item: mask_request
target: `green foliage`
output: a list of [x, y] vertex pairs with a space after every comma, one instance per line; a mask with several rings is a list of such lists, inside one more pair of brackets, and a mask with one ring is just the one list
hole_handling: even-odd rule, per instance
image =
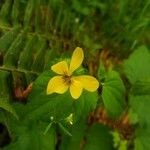
[[[126, 0], [105, 1], [101, 0], [74, 0], [70, 1], [60, 0], [1, 0], [0, 3], [0, 121], [7, 129], [11, 141], [5, 135], [0, 133], [0, 136], [7, 142], [2, 145], [0, 140], [0, 149], [7, 150], [25, 150], [29, 149], [42, 150], [53, 150], [57, 149], [64, 150], [100, 150], [111, 150], [115, 149], [122, 150], [132, 149], [137, 150], [150, 150], [149, 138], [150, 130], [149, 108], [150, 102], [150, 52], [149, 48], [150, 36], [150, 12], [149, 14], [150, 4], [149, 0], [134, 0], [130, 1]], [[68, 91], [64, 94], [56, 94], [46, 95], [47, 82], [55, 75], [50, 69], [51, 65], [69, 57], [73, 50], [77, 46], [83, 47], [85, 53], [85, 57], [83, 67], [87, 69], [87, 73], [97, 75], [100, 83], [100, 87], [97, 91], [93, 92], [84, 91], [78, 100], [74, 100]], [[100, 106], [105, 110], [99, 114], [93, 114]], [[129, 114], [129, 119], [127, 123], [121, 118], [125, 114]], [[66, 118], [72, 114], [73, 125]], [[29, 83], [33, 83], [32, 92], [28, 87]], [[129, 130], [133, 129], [127, 138], [125, 133]], [[99, 58], [100, 53], [108, 56], [103, 58], [103, 56]], [[119, 123], [121, 119], [126, 128]], [[113, 134], [114, 132], [119, 134], [117, 136]], [[123, 63], [122, 59], [126, 59]], [[117, 142], [116, 137], [119, 139]]]
[[113, 135], [114, 147], [118, 149], [119, 150], [127, 150], [128, 148], [128, 141], [126, 140], [122, 140], [119, 133], [116, 131], [115, 131], [112, 133]]
[[150, 130], [141, 129], [137, 129], [136, 133], [135, 144], [135, 150], [139, 150], [150, 149], [150, 144], [149, 146], [150, 139], [149, 134], [150, 134], [149, 130], [150, 132]]
[[104, 104], [106, 108], [111, 115], [116, 116], [118, 115], [123, 111], [125, 103], [124, 99], [125, 97], [125, 89], [122, 81], [119, 76], [117, 72], [113, 71], [110, 71], [106, 77], [104, 84], [102, 93], [102, 97], [104, 102]]
[[11, 125], [13, 126], [13, 133], [11, 134], [15, 134], [16, 138], [17, 139], [7, 147], [3, 149], [6, 150], [21, 150], [19, 149], [25, 150], [29, 149], [30, 150], [34, 148], [34, 149], [39, 150], [50, 150], [48, 149], [54, 150], [55, 148], [55, 133], [54, 128], [51, 128], [50, 132], [44, 135], [42, 131], [42, 125], [37, 127], [36, 125], [31, 124], [30, 127], [25, 126], [21, 126], [19, 123], [17, 127], [15, 123], [15, 126]]
[[6, 53], [6, 52], [12, 43], [15, 39], [17, 35], [19, 32], [19, 28], [17, 27], [12, 30], [8, 32], [7, 32], [1, 37], [0, 42], [0, 49], [2, 53]]
[[84, 136], [86, 128], [85, 119], [83, 119], [77, 122], [71, 127], [70, 128], [70, 132], [72, 136], [71, 137], [67, 136], [63, 136], [62, 145], [61, 143], [60, 150], [72, 150], [81, 149], [83, 147], [84, 143]]
[[17, 64], [20, 52], [22, 47], [24, 43], [25, 37], [25, 33], [23, 32], [19, 34], [13, 43], [8, 50], [4, 57], [4, 66], [9, 67], [15, 67]]
[[135, 50], [133, 54], [132, 53], [127, 61], [125, 61], [125, 71], [128, 78], [131, 84], [137, 84], [142, 80], [149, 80], [150, 74], [149, 63], [150, 65], [150, 53], [148, 49], [144, 46], [140, 46], [142, 47], [139, 47]]
[[110, 116], [115, 117], [119, 116], [123, 111], [125, 107], [125, 88], [123, 83], [118, 73], [117, 72], [113, 70], [109, 70], [107, 73], [105, 70], [103, 64], [100, 65], [99, 74], [99, 79], [101, 79], [102, 89], [102, 97], [104, 105]]
[[[149, 69], [150, 57], [150, 53], [147, 48], [142, 46], [143, 47], [139, 47], [134, 53], [130, 55], [129, 59], [125, 61], [125, 71], [128, 78], [132, 85], [131, 88], [131, 94], [129, 98], [129, 102], [133, 111], [137, 113], [139, 121], [142, 126], [149, 126], [149, 117], [144, 115], [149, 113], [148, 103], [150, 102], [149, 99], [150, 99], [149, 85], [150, 72]], [[137, 86], [141, 89], [136, 90]], [[141, 60], [143, 61], [138, 61]], [[144, 57], [144, 61], [143, 59]], [[136, 67], [137, 66], [139, 67]]]
[[[7, 86], [8, 82], [7, 82], [9, 75], [9, 73], [4, 71], [1, 71], [0, 74], [0, 86], [1, 84], [0, 89], [0, 108], [1, 108], [9, 112], [10, 113], [12, 113], [17, 119], [18, 117], [15, 110], [12, 106], [9, 101], [10, 101], [10, 97], [9, 94], [10, 92]], [[0, 113], [2, 113], [1, 111]]]
[[[150, 148], [148, 142], [149, 144], [149, 139], [148, 135], [150, 131], [150, 127], [149, 116], [148, 117], [149, 111], [150, 95], [149, 86], [150, 71], [149, 69], [150, 57], [150, 53], [148, 49], [146, 47], [142, 46], [143, 47], [140, 47], [136, 50], [134, 52], [129, 58], [129, 59], [125, 61], [125, 71], [128, 78], [131, 84], [132, 84], [131, 89], [131, 94], [129, 98], [129, 104], [131, 108], [132, 112], [131, 115], [131, 119], [133, 119], [132, 113], [136, 114], [137, 118], [137, 122], [139, 123], [139, 127], [136, 130], [135, 146], [135, 150], [149, 149]], [[138, 87], [140, 89], [137, 89], [137, 85]]]
[[109, 129], [102, 125], [96, 124], [94, 125], [91, 127], [90, 127], [88, 132], [87, 133], [87, 143], [85, 147], [85, 150], [89, 150], [93, 149], [95, 150], [99, 150], [100, 148], [104, 150], [111, 150], [115, 149], [113, 147], [112, 135], [109, 133]]

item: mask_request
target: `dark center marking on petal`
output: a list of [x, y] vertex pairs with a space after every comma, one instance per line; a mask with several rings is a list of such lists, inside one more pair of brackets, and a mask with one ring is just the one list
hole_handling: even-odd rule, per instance
[[72, 81], [71, 80], [71, 76], [65, 75], [62, 77], [65, 83], [65, 84], [70, 85], [71, 85]]

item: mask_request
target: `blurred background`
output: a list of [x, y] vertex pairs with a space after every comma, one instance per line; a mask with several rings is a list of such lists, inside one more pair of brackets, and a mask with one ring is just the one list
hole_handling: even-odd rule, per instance
[[85, 47], [85, 50], [90, 50], [93, 54], [96, 50], [105, 49], [111, 51], [112, 54], [120, 58], [125, 57], [137, 46], [143, 44], [149, 45], [150, 41], [150, 0], [131, 0], [133, 1], [125, 0], [70, 0], [6, 0], [0, 0], [0, 25], [1, 35], [6, 31], [11, 29], [18, 25], [20, 25], [23, 30], [27, 28], [31, 35], [37, 33], [46, 38], [49, 42], [50, 47], [56, 49], [73, 49], [78, 45]]

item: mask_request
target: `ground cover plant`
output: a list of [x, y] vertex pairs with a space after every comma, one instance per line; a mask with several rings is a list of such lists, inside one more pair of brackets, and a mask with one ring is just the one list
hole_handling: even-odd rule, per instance
[[150, 150], [150, 50], [150, 0], [134, 0], [130, 1], [126, 0], [71, 0], [0, 0], [0, 149], [5, 150], [28, 150], [32, 149], [39, 150]]

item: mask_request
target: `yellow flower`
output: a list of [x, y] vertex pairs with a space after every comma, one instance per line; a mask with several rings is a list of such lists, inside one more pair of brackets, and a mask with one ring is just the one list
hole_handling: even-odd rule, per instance
[[66, 92], [69, 88], [72, 97], [77, 100], [80, 96], [83, 90], [84, 89], [88, 91], [92, 92], [96, 91], [99, 86], [99, 83], [96, 78], [92, 77], [93, 76], [85, 75], [73, 76], [73, 72], [78, 68], [80, 67], [83, 61], [84, 55], [83, 50], [80, 48], [78, 47], [74, 50], [69, 67], [66, 61], [63, 61], [59, 62], [51, 67], [51, 68], [54, 72], [58, 74], [58, 75], [50, 79], [47, 86], [47, 94], [57, 93], [62, 94]]

